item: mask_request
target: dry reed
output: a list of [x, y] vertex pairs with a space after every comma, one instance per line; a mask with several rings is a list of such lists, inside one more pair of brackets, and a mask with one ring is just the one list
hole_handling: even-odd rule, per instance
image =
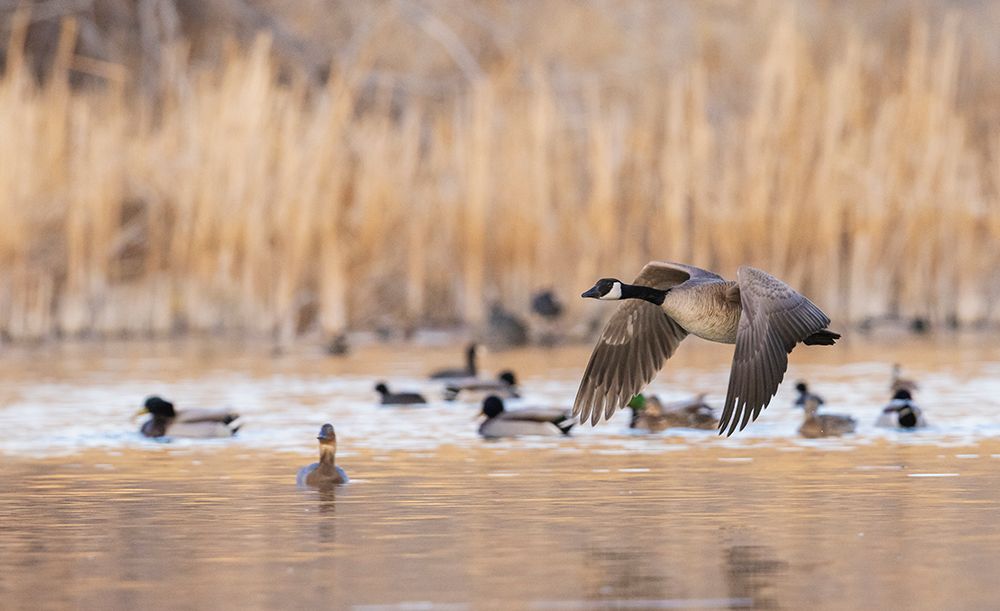
[[572, 297], [602, 275], [628, 276], [650, 258], [689, 261], [730, 275], [743, 262], [769, 270], [803, 290], [842, 324], [889, 314], [969, 323], [996, 320], [1000, 223], [1000, 132], [971, 133], [972, 116], [955, 99], [961, 49], [954, 19], [931, 32], [923, 21], [915, 20], [904, 55], [894, 57], [859, 33], [849, 36], [836, 55], [819, 61], [796, 20], [787, 14], [765, 28], [768, 43], [752, 66], [740, 113], [712, 114], [721, 87], [707, 50], [652, 87], [618, 88], [587, 80], [570, 86], [540, 63], [508, 57], [442, 101], [370, 86], [363, 58], [318, 88], [280, 75], [266, 36], [247, 49], [233, 47], [215, 69], [195, 69], [174, 52], [163, 63], [180, 66], [157, 104], [136, 93], [115, 65], [101, 66], [107, 87], [70, 88], [68, 74], [96, 65], [73, 54], [74, 22], [67, 19], [51, 77], [39, 85], [25, 68], [15, 23], [0, 92], [0, 332], [13, 339], [66, 335], [236, 331], [270, 333], [286, 342], [312, 329], [481, 323], [490, 300], [524, 312], [533, 289], [553, 285], [571, 304], [572, 317], [585, 311]]

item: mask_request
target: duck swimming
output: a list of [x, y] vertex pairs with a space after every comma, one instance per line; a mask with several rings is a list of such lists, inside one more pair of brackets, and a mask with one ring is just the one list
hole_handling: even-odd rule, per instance
[[478, 343], [469, 343], [465, 351], [466, 361], [465, 368], [449, 368], [436, 371], [430, 374], [430, 379], [445, 379], [474, 378], [478, 375], [477, 360], [479, 349]]
[[786, 372], [789, 352], [799, 343], [810, 345], [833, 345], [840, 335], [827, 329], [831, 321], [816, 305], [777, 278], [746, 265], [739, 268], [736, 281], [728, 281], [710, 271], [683, 264], [653, 261], [646, 265], [631, 285], [614, 278], [601, 279], [581, 297], [605, 300], [625, 300], [606, 325], [586, 367], [572, 411], [583, 422], [589, 419], [593, 425], [614, 413], [646, 386], [689, 333], [713, 342], [736, 344], [719, 432], [728, 435], [747, 426], [771, 401]]
[[495, 381], [487, 380], [472, 379], [463, 381], [457, 381], [447, 384], [444, 393], [444, 398], [449, 401], [455, 401], [461, 393], [468, 393], [483, 392], [509, 398], [518, 398], [517, 379], [512, 371], [507, 370], [498, 375]]
[[337, 444], [335, 431], [332, 424], [326, 423], [321, 428], [317, 437], [319, 441], [320, 458], [319, 462], [301, 468], [297, 475], [297, 485], [301, 487], [307, 486], [320, 488], [347, 483], [349, 479], [344, 470], [335, 464], [335, 457]]
[[898, 389], [889, 404], [884, 407], [882, 412], [876, 422], [876, 426], [889, 428], [912, 429], [927, 427], [927, 423], [922, 414], [922, 410], [916, 405], [909, 390], [905, 389]]
[[797, 408], [804, 408], [807, 401], [811, 398], [815, 399], [821, 407], [825, 403], [824, 399], [818, 395], [810, 392], [807, 384], [803, 381], [799, 381], [796, 385], [795, 389], [798, 394], [793, 406]]
[[798, 431], [801, 436], [808, 438], [817, 438], [843, 435], [854, 431], [856, 427], [856, 420], [852, 417], [844, 415], [826, 414], [817, 414], [820, 403], [815, 396], [810, 396], [804, 401], [805, 419]]
[[425, 404], [428, 403], [423, 396], [417, 393], [408, 392], [396, 393], [391, 393], [384, 382], [379, 382], [375, 387], [375, 391], [380, 394], [380, 404], [387, 405]]
[[143, 408], [135, 416], [149, 413], [151, 417], [141, 425], [140, 431], [145, 437], [156, 438], [168, 436], [173, 437], [200, 438], [215, 438], [230, 437], [236, 434], [242, 424], [237, 413], [224, 409], [215, 410], [199, 409], [176, 410], [173, 404], [157, 396], [150, 396], [145, 400]]
[[479, 434], [485, 438], [497, 438], [527, 435], [538, 436], [553, 436], [568, 435], [575, 423], [569, 410], [558, 408], [527, 408], [507, 411], [501, 398], [492, 395], [484, 400], [481, 413], [487, 419], [479, 426]]
[[717, 428], [718, 420], [713, 411], [704, 401], [705, 394], [700, 394], [692, 399], [663, 405], [655, 395], [647, 397], [640, 393], [626, 405], [633, 411], [630, 422], [630, 428], [644, 431], [657, 432], [670, 428], [691, 428], [709, 430]]

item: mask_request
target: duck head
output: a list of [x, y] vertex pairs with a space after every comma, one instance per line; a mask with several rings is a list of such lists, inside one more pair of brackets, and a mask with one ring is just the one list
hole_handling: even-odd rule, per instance
[[912, 395], [910, 391], [906, 389], [900, 389], [893, 394], [892, 401], [908, 401], [912, 400]]
[[173, 404], [157, 396], [149, 396], [144, 403], [144, 407], [135, 414], [136, 417], [147, 413], [153, 416], [154, 419], [163, 420], [167, 420], [176, 417], [176, 413]]
[[796, 391], [801, 394], [807, 394], [808, 390], [807, 384], [803, 381], [798, 381], [795, 387]]
[[482, 406], [481, 415], [485, 415], [489, 420], [498, 416], [504, 411], [504, 406], [503, 402], [499, 397], [491, 395], [484, 400]]
[[603, 278], [598, 280], [592, 288], [581, 294], [581, 298], [589, 298], [605, 300], [615, 300], [622, 299], [622, 290], [623, 284], [620, 280], [613, 278]]
[[630, 428], [635, 428], [638, 423], [640, 414], [646, 408], [646, 399], [643, 394], [640, 393], [632, 398], [627, 405], [631, 410]]
[[326, 445], [336, 445], [336, 434], [332, 424], [326, 423], [321, 428], [317, 437], [321, 446]]
[[375, 391], [382, 395], [388, 394], [389, 392], [387, 385], [383, 382], [378, 382], [374, 388]]
[[507, 370], [502, 372], [498, 377], [499, 381], [511, 386], [516, 386], [517, 384], [516, 377], [512, 371]]

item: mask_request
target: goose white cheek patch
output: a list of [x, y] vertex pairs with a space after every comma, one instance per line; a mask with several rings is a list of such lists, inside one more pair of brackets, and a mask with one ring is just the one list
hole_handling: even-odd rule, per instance
[[611, 290], [606, 294], [601, 296], [600, 299], [605, 300], [617, 300], [621, 298], [622, 293], [621, 289], [622, 289], [620, 282], [615, 282]]

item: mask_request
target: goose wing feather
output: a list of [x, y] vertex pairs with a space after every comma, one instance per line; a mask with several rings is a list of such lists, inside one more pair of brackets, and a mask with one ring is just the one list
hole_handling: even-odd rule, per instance
[[[687, 334], [683, 328], [654, 304], [641, 300], [627, 300], [621, 304], [606, 325], [593, 351], [582, 379], [573, 407], [573, 415], [583, 423], [589, 420], [595, 425], [602, 417], [609, 418], [650, 382]], [[653, 261], [644, 267], [633, 283], [664, 290], [695, 278], [720, 278], [711, 272], [683, 264]]]
[[738, 429], [743, 430], [751, 420], [755, 420], [774, 395], [784, 376], [788, 362], [788, 355], [797, 343], [828, 326], [831, 321], [815, 304], [780, 280], [760, 270], [745, 266], [738, 270], [737, 281], [740, 295], [741, 311], [726, 400], [718, 431], [730, 435]]

